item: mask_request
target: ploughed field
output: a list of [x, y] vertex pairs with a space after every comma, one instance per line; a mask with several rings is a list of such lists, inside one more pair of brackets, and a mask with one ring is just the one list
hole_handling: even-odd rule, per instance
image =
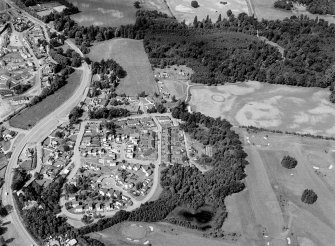
[[274, 130], [279, 130], [291, 132], [306, 133], [317, 135], [330, 136], [335, 137], [335, 128], [333, 122], [335, 122], [335, 105], [330, 102], [328, 98], [330, 93], [327, 89], [294, 87], [288, 86], [266, 84], [257, 82], [242, 82], [244, 83], [227, 84], [215, 87], [196, 85], [190, 89], [191, 95], [190, 105], [194, 111], [199, 111], [207, 115], [226, 118], [235, 125], [246, 126], [252, 126]]

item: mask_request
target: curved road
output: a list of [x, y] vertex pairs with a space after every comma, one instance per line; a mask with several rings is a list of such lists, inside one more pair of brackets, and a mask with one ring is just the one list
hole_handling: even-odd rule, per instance
[[[59, 122], [58, 120], [64, 118], [70, 113], [71, 109], [78, 105], [85, 93], [87, 93], [86, 87], [89, 86], [91, 78], [91, 71], [89, 66], [84, 62], [81, 68], [83, 72], [80, 85], [72, 96], [54, 111], [43, 119], [31, 129], [17, 145], [16, 145], [11, 158], [8, 164], [5, 176], [5, 183], [3, 187], [2, 198], [3, 205], [14, 205], [14, 201], [11, 189], [11, 184], [13, 177], [13, 169], [17, 167], [17, 161], [23, 149], [28, 143], [40, 141], [50, 134], [54, 128], [55, 129]], [[24, 245], [38, 245], [38, 244], [26, 229], [19, 217], [18, 211], [14, 208], [7, 219], [11, 222], [11, 226], [14, 230], [15, 241], [19, 241], [22, 246], [21, 242], [24, 242]], [[32, 17], [26, 13], [27, 17], [31, 18], [34, 22], [38, 22], [44, 29], [46, 24]], [[70, 41], [67, 43], [83, 57], [83, 55], [77, 47]], [[13, 8], [17, 8], [13, 3], [7, 1]]]
[[[13, 177], [13, 168], [17, 168], [17, 161], [22, 151], [27, 143], [39, 141], [43, 140], [47, 136], [56, 128], [59, 122], [58, 120], [67, 116], [70, 112], [72, 108], [79, 104], [83, 96], [86, 91], [86, 87], [89, 86], [91, 77], [91, 71], [88, 65], [85, 62], [82, 67], [83, 73], [81, 80], [81, 84], [73, 95], [57, 109], [46, 117], [33, 127], [17, 145], [8, 164], [5, 176], [5, 183], [3, 187], [2, 201], [5, 205], [8, 204], [13, 205], [14, 203], [13, 196], [11, 190], [11, 185]], [[17, 230], [17, 235], [20, 236], [27, 245], [38, 245], [25, 228], [20, 219], [17, 211], [14, 208], [13, 211], [8, 218]]]

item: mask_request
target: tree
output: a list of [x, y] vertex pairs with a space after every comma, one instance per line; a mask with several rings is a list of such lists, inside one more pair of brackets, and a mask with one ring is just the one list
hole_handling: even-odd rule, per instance
[[197, 1], [193, 1], [192, 0], [191, 5], [193, 8], [197, 8], [200, 7]]
[[307, 204], [312, 204], [316, 202], [318, 197], [316, 193], [313, 190], [309, 189], [305, 189], [303, 192], [301, 199], [301, 201]]
[[219, 14], [217, 22], [218, 23], [222, 21], [222, 17], [221, 14]]
[[70, 147], [68, 145], [64, 145], [63, 148], [65, 152], [66, 152], [70, 151]]
[[137, 182], [135, 186], [137, 190], [139, 190], [143, 188], [143, 182], [138, 182], [138, 184]]
[[335, 103], [335, 91], [332, 91], [329, 97], [329, 100], [333, 103]]
[[198, 26], [198, 20], [196, 15], [194, 18], [193, 25], [196, 29]]
[[143, 91], [137, 95], [139, 96], [137, 97], [146, 97], [147, 96], [145, 91]]
[[59, 138], [63, 138], [64, 137], [64, 133], [63, 133], [59, 131], [58, 130], [55, 134], [55, 137]]
[[140, 3], [139, 1], [135, 1], [134, 3], [134, 7], [138, 9], [141, 8]]
[[290, 156], [284, 156], [281, 162], [282, 166], [288, 169], [292, 169], [296, 167], [297, 165], [297, 160], [294, 158]]
[[229, 17], [233, 16], [233, 14], [231, 10], [229, 9], [227, 12], [227, 16]]

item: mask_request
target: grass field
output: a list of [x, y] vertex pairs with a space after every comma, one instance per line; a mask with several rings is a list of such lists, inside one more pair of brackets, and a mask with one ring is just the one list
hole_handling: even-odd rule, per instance
[[115, 39], [106, 41], [95, 44], [91, 49], [89, 56], [93, 61], [99, 61], [103, 59], [113, 59], [117, 62], [124, 68], [128, 75], [123, 79], [121, 81], [117, 89], [117, 93], [125, 93], [130, 96], [137, 96], [138, 93], [144, 91], [148, 94], [153, 94], [154, 92], [158, 92], [157, 85], [154, 79], [153, 73], [146, 53], [145, 53], [142, 40], [120, 39]]
[[329, 91], [325, 89], [315, 88], [302, 88], [278, 85], [273, 85], [256, 82], [246, 82], [244, 83], [228, 84], [216, 87], [196, 86], [191, 88], [191, 98], [190, 103], [195, 110], [214, 117], [224, 117], [236, 125], [250, 125], [258, 127], [296, 132], [335, 136], [335, 128], [332, 122], [335, 122], [335, 106], [328, 101]]
[[238, 244], [227, 242], [220, 240], [210, 239], [202, 237], [202, 232], [191, 231], [181, 227], [177, 226], [172, 226], [167, 224], [161, 223], [136, 223], [136, 225], [142, 226], [146, 229], [146, 233], [144, 237], [142, 236], [144, 235], [143, 230], [138, 231], [136, 228], [136, 235], [135, 235], [137, 239], [133, 238], [132, 234], [128, 234], [135, 229], [130, 227], [136, 222], [123, 222], [125, 223], [118, 224], [114, 226], [97, 233], [90, 233], [89, 236], [97, 239], [104, 243], [106, 246], [121, 245], [144, 245], [143, 243], [147, 242], [152, 245], [159, 246], [190, 246], [188, 245], [197, 246], [204, 246], [202, 245], [211, 246], [237, 246]]
[[166, 0], [174, 16], [180, 21], [185, 20], [187, 24], [192, 23], [196, 15], [199, 21], [206, 18], [208, 14], [212, 21], [216, 21], [220, 13], [224, 17], [226, 17], [226, 12], [230, 9], [235, 14], [243, 12], [248, 13], [248, 6], [245, 0], [226, 0], [221, 2], [227, 2], [227, 4], [223, 4], [218, 0], [198, 0], [200, 7], [196, 8], [191, 7], [191, 0]]
[[335, 18], [331, 16], [320, 15], [316, 15], [312, 14], [307, 11], [302, 7], [301, 6], [296, 8], [292, 11], [288, 11], [274, 8], [274, 2], [277, 0], [246, 0], [251, 3], [255, 12], [255, 16], [260, 20], [263, 18], [273, 20], [278, 19], [282, 19], [287, 18], [293, 15], [295, 15], [300, 16], [301, 14], [306, 15], [313, 19], [314, 19], [318, 16], [319, 18], [323, 18], [331, 23], [335, 23]]
[[[136, 19], [136, 13], [137, 9], [133, 5], [135, 1], [131, 0], [109, 0], [105, 1], [87, 0], [70, 0], [70, 2], [77, 6], [81, 12], [70, 17], [72, 18], [80, 24], [86, 26], [94, 25], [99, 26], [117, 26], [130, 24], [134, 24]], [[170, 14], [168, 7], [164, 0], [141, 0], [141, 5], [142, 9], [157, 10], [165, 13]]]
[[39, 103], [22, 111], [15, 116], [11, 120], [10, 118], [9, 124], [13, 127], [25, 129], [28, 129], [34, 125], [40, 120], [46, 116], [51, 113], [69, 98], [73, 94], [80, 83], [80, 79], [82, 75], [82, 70], [77, 70], [72, 74], [71, 74], [68, 80], [68, 83], [53, 94], [49, 96], [43, 100]]
[[[252, 132], [248, 133], [244, 130], [238, 130], [243, 137], [245, 144], [244, 148], [247, 153], [250, 164], [246, 170], [247, 176], [246, 181], [247, 189], [225, 199], [228, 212], [228, 218], [224, 224], [223, 230], [233, 232], [241, 233], [240, 245], [287, 245], [289, 239], [292, 245], [321, 246], [333, 245], [335, 238], [335, 197], [333, 193], [335, 186], [335, 173], [332, 166], [334, 160], [335, 142], [310, 138], [276, 134], [265, 132], [256, 133]], [[316, 203], [312, 205], [307, 205], [301, 202], [301, 194], [305, 188], [313, 189], [319, 195]], [[284, 155], [291, 155], [299, 161], [296, 168], [291, 170], [283, 168], [280, 163]]]
[[77, 14], [70, 16], [81, 25], [88, 26], [92, 25], [101, 26], [116, 26], [129, 24], [133, 24], [135, 21], [136, 8], [133, 5], [134, 1], [130, 0], [124, 0], [120, 1], [116, 0], [103, 1], [89, 0], [70, 0], [70, 2], [77, 6], [81, 12]]

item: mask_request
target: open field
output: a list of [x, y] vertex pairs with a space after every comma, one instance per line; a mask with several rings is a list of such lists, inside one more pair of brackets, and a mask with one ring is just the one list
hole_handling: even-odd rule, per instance
[[[246, 170], [247, 176], [246, 181], [247, 189], [226, 199], [228, 218], [223, 226], [223, 230], [233, 232], [241, 233], [240, 245], [286, 245], [290, 241], [291, 245], [318, 246], [324, 246], [333, 245], [335, 238], [335, 198], [334, 194], [335, 184], [335, 173], [333, 169], [335, 145], [334, 141], [323, 140], [294, 136], [275, 134], [264, 132], [256, 132], [237, 129], [243, 139], [250, 164]], [[318, 194], [318, 201], [312, 205], [307, 205], [301, 202], [301, 193], [307, 188], [312, 189]], [[291, 170], [283, 168], [280, 163], [285, 154], [295, 157], [298, 162], [297, 167]]]
[[[200, 7], [194, 9], [191, 5], [191, 0], [166, 0], [173, 14], [177, 19], [177, 20], [181, 21], [185, 20], [186, 24], [193, 23], [194, 17], [197, 16], [198, 20], [206, 19], [208, 14], [212, 21], [216, 21], [220, 13], [224, 17], [226, 17], [226, 12], [231, 9], [233, 13], [236, 14], [243, 12], [248, 13], [248, 6], [246, 0], [227, 0], [223, 1], [217, 0], [198, 0]], [[228, 4], [223, 4], [219, 2], [225, 2]]]
[[317, 17], [322, 18], [330, 22], [331, 23], [335, 23], [335, 18], [329, 15], [318, 15], [312, 14], [305, 10], [305, 8], [301, 6], [296, 6], [295, 10], [289, 11], [274, 8], [274, 2], [277, 0], [245, 0], [247, 1], [251, 4], [253, 11], [255, 12], [255, 16], [260, 20], [263, 18], [272, 20], [279, 19], [283, 19], [291, 16], [294, 15], [300, 16], [301, 14], [306, 15], [313, 19]]
[[246, 82], [244, 83], [226, 84], [226, 85], [214, 87], [202, 86], [195, 86], [191, 88], [191, 98], [190, 103], [195, 110], [214, 117], [222, 117], [227, 119], [236, 125], [253, 126], [271, 129], [276, 129], [293, 132], [316, 134], [317, 135], [335, 136], [335, 128], [332, 122], [335, 122], [335, 107], [328, 99], [329, 91], [325, 89], [315, 88], [302, 88], [287, 86], [266, 84], [257, 82]]
[[32, 106], [25, 109], [19, 113], [11, 119], [10, 118], [9, 124], [13, 127], [25, 129], [28, 129], [37, 123], [41, 119], [51, 113], [63, 103], [74, 93], [76, 89], [79, 85], [82, 74], [82, 70], [77, 70], [72, 74], [71, 74], [68, 80], [68, 83], [53, 94], [49, 96], [40, 102]]
[[168, 224], [162, 223], [125, 222], [99, 232], [88, 234], [93, 238], [95, 238], [103, 242], [106, 246], [119, 245], [144, 245], [145, 242], [151, 243], [151, 245], [160, 246], [169, 246], [173, 245], [178, 246], [201, 246], [205, 245], [210, 246], [233, 246], [238, 244], [226, 242], [222, 240], [209, 239], [201, 236], [202, 232], [194, 232], [178, 226], [172, 226]]
[[158, 92], [157, 84], [154, 79], [153, 73], [146, 53], [145, 53], [142, 40], [122, 39], [112, 39], [112, 40], [101, 42], [94, 45], [91, 49], [89, 56], [93, 61], [99, 61], [103, 59], [113, 59], [121, 65], [127, 73], [127, 76], [122, 80], [117, 88], [117, 94], [125, 93], [129, 96], [137, 96], [140, 92], [144, 91], [148, 94], [153, 94], [154, 92]]
[[[136, 13], [137, 9], [133, 5], [135, 1], [131, 0], [110, 0], [106, 1], [86, 0], [70, 0], [70, 2], [77, 6], [81, 12], [77, 14], [71, 16], [75, 21], [84, 26], [96, 25], [97, 26], [117, 26], [130, 24], [134, 24], [136, 19]], [[142, 9], [157, 10], [165, 13], [170, 14], [168, 7], [164, 1], [165, 0], [140, 0]]]
[[70, 0], [70, 2], [77, 6], [81, 12], [77, 14], [70, 16], [81, 25], [88, 26], [92, 25], [101, 26], [116, 26], [129, 24], [133, 24], [135, 21], [136, 8], [133, 5], [134, 1], [130, 0], [124, 0], [120, 1], [116, 0], [101, 1], [91, 0]]

